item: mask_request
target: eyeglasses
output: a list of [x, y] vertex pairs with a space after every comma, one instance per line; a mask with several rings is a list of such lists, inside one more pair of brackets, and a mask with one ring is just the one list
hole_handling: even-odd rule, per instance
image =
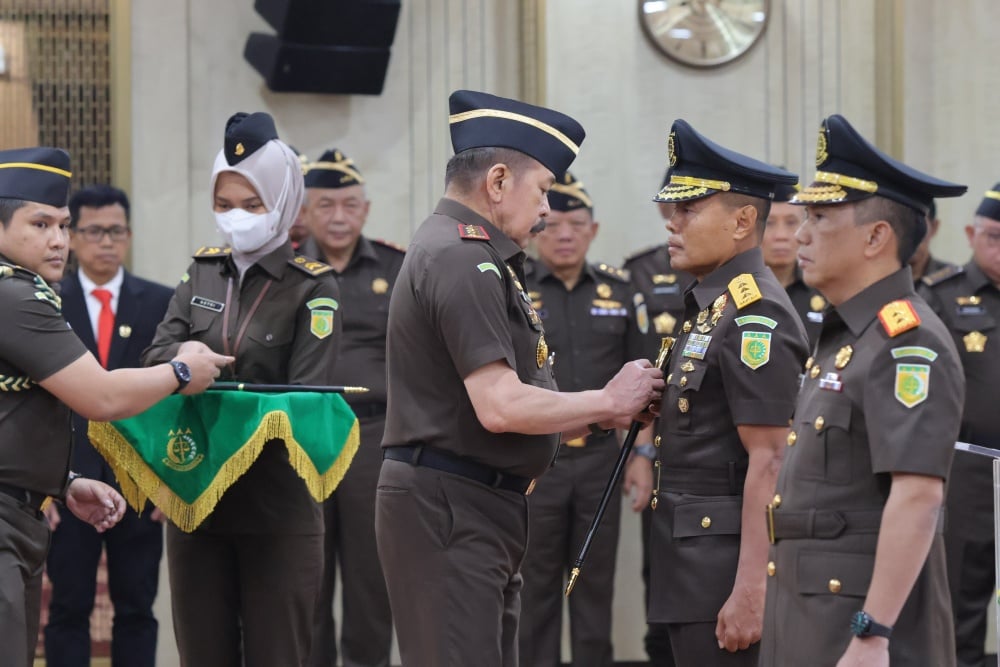
[[129, 228], [125, 226], [117, 225], [109, 227], [102, 227], [97, 225], [93, 225], [83, 228], [78, 228], [74, 230], [74, 234], [79, 234], [86, 241], [92, 243], [100, 243], [105, 235], [109, 236], [112, 242], [123, 242], [129, 237]]

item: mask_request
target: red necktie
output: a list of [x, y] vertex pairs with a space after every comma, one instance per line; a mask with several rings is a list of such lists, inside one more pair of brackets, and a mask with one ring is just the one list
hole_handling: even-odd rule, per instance
[[108, 290], [99, 288], [92, 291], [92, 295], [98, 299], [101, 303], [101, 309], [98, 320], [98, 333], [97, 338], [98, 352], [98, 356], [102, 366], [107, 367], [108, 359], [111, 343], [115, 318], [111, 306], [112, 293]]

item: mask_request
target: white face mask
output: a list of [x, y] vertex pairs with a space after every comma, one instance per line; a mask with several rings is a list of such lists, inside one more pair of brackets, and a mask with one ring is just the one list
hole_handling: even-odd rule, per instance
[[250, 213], [242, 209], [235, 208], [222, 213], [215, 212], [216, 225], [224, 240], [236, 253], [250, 253], [262, 247], [275, 237], [280, 219], [280, 211], [274, 211], [258, 214]]

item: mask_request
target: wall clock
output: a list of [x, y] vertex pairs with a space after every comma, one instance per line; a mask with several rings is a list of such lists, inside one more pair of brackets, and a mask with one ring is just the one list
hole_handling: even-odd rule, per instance
[[743, 56], [759, 39], [767, 26], [770, 0], [639, 0], [640, 22], [651, 41], [660, 51], [673, 60], [687, 66], [702, 68], [721, 66]]

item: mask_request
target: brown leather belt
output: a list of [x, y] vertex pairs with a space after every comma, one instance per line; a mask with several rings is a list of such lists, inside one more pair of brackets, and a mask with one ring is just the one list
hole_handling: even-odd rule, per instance
[[29, 491], [20, 487], [0, 483], [0, 492], [11, 497], [35, 511], [39, 511], [47, 496], [37, 492]]

